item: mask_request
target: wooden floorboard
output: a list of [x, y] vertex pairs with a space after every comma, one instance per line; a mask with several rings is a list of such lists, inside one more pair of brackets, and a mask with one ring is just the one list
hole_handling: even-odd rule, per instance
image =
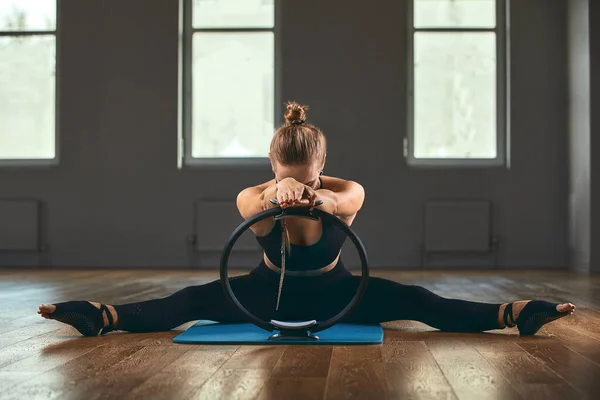
[[216, 346], [206, 347], [200, 346], [183, 346], [188, 348], [185, 353], [137, 386], [123, 398], [130, 399], [150, 398], [155, 399], [184, 399], [196, 397], [201, 392], [202, 388], [233, 354], [238, 346]]
[[216, 271], [96, 270], [0, 270], [0, 399], [252, 399], [570, 399], [596, 399], [600, 390], [600, 276], [575, 274], [562, 271], [374, 271], [373, 275], [408, 284], [421, 285], [444, 297], [497, 303], [524, 299], [541, 298], [551, 301], [570, 301], [578, 306], [576, 314], [545, 326], [533, 337], [520, 337], [515, 328], [468, 334], [438, 331], [418, 321], [396, 321], [383, 324], [385, 332], [384, 344], [363, 346], [259, 345], [183, 345], [173, 343], [173, 338], [187, 328], [193, 321], [168, 332], [144, 333], [113, 332], [103, 337], [83, 338], [72, 328], [55, 321], [42, 320], [36, 313], [38, 304], [74, 300], [89, 300], [118, 304], [163, 297], [187, 286], [210, 282], [218, 277]]
[[333, 348], [327, 381], [325, 398], [334, 399], [344, 398], [361, 399], [370, 399], [385, 398], [388, 392], [387, 378], [381, 352], [381, 346], [375, 346], [374, 345], [357, 347], [353, 346], [336, 346]]
[[408, 341], [392, 339], [383, 341], [382, 354], [388, 381], [389, 397], [401, 399], [408, 398], [453, 399], [457, 398], [451, 386], [424, 341]]

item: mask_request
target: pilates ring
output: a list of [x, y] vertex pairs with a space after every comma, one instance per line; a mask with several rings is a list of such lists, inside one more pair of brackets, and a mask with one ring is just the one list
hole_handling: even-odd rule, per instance
[[[248, 321], [268, 332], [279, 330], [279, 334], [272, 335], [269, 339], [278, 339], [283, 338], [320, 339], [314, 333], [330, 328], [355, 309], [365, 294], [369, 275], [369, 269], [366, 251], [362, 242], [353, 230], [344, 222], [335, 216], [325, 211], [312, 207], [295, 207], [285, 208], [277, 207], [259, 213], [242, 222], [233, 232], [228, 239], [221, 254], [220, 265], [220, 273], [221, 283], [226, 296], [244, 315]], [[249, 227], [262, 220], [272, 217], [276, 220], [293, 216], [317, 220], [321, 218], [327, 220], [342, 229], [352, 241], [356, 248], [360, 257], [362, 273], [361, 280], [358, 286], [357, 291], [347, 306], [334, 316], [322, 322], [313, 321], [299, 322], [284, 322], [273, 320], [269, 322], [259, 318], [247, 310], [239, 301], [233, 292], [229, 281], [228, 270], [228, 264], [231, 252], [237, 240]], [[271, 199], [272, 203], [277, 204], [277, 199]], [[318, 201], [315, 206], [321, 205], [323, 201]]]

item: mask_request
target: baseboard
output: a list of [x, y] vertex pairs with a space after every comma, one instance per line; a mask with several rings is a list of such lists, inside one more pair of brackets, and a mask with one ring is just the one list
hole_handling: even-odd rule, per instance
[[[564, 271], [570, 271], [582, 273], [598, 273], [599, 271], [583, 271], [573, 270], [565, 266], [501, 266], [497, 268], [492, 268], [488, 266], [463, 266], [459, 265], [453, 266], [428, 266], [426, 269], [419, 266], [408, 266], [370, 266], [370, 271], [522, 271], [533, 270]], [[72, 265], [60, 266], [18, 265], [20, 266], [0, 266], [0, 271], [28, 270], [48, 271], [53, 270], [71, 270], [75, 271], [88, 270], [133, 270], [180, 271], [214, 271], [218, 274], [219, 266], [210, 266], [193, 267], [187, 266], [143, 266], [78, 266]], [[243, 266], [232, 266], [228, 269], [234, 274], [241, 271], [249, 271], [254, 268], [257, 264], [251, 267]], [[358, 274], [362, 269], [359, 267], [348, 267], [349, 270]]]

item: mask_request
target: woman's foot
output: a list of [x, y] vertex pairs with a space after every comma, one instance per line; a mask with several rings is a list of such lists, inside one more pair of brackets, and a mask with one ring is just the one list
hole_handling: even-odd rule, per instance
[[103, 334], [112, 330], [118, 323], [118, 315], [113, 306], [94, 302], [80, 301], [71, 301], [67, 302], [47, 305], [43, 304], [39, 306], [38, 313], [44, 318], [57, 320], [75, 327], [83, 336], [96, 336], [100, 333]]
[[502, 304], [499, 310], [498, 321], [501, 327], [512, 327], [517, 326], [521, 335], [533, 335], [545, 324], [568, 315], [572, 315], [576, 307], [571, 303], [566, 303], [558, 304], [540, 300], [526, 300]]

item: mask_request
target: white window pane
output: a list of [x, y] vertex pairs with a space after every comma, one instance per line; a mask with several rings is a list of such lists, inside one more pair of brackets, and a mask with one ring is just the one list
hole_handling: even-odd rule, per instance
[[233, 27], [242, 28], [272, 28], [274, 25], [274, 0], [193, 0], [193, 28], [229, 28]]
[[55, 36], [51, 36], [0, 37], [0, 159], [42, 159], [55, 158]]
[[192, 83], [192, 157], [266, 157], [274, 128], [274, 37], [272, 32], [247, 32], [243, 33], [196, 33], [193, 38]]
[[414, 41], [414, 157], [419, 158], [495, 158], [497, 150], [496, 135], [496, 38], [492, 31], [479, 33], [416, 33]]
[[0, 31], [31, 31], [48, 30], [53, 31], [56, 27], [56, 0], [0, 0]]
[[415, 28], [456, 28], [460, 27], [485, 28], [494, 28], [496, 25], [496, 0], [414, 0], [414, 24]]

